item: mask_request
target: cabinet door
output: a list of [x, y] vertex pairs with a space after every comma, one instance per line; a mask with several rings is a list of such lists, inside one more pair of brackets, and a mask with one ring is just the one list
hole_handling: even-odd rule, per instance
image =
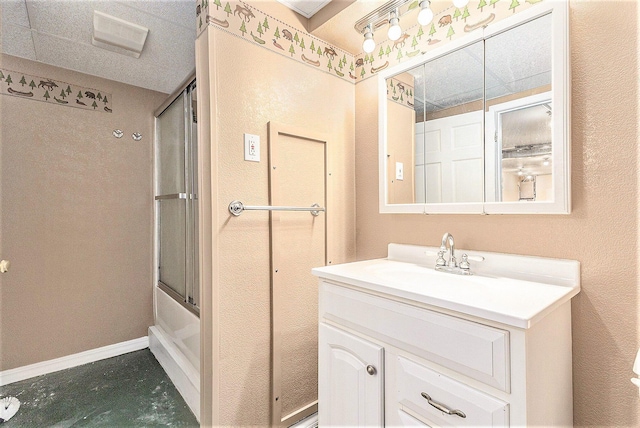
[[383, 348], [354, 335], [320, 322], [319, 331], [319, 426], [380, 426], [384, 425], [383, 410]]

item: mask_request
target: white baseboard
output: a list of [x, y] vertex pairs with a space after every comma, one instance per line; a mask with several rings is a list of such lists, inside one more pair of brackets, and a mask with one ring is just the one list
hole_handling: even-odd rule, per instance
[[158, 326], [153, 326], [149, 328], [149, 345], [150, 349], [189, 407], [196, 417], [199, 422], [200, 418], [200, 379], [199, 368], [195, 368], [191, 363], [175, 346], [166, 336], [166, 333]]
[[149, 338], [146, 336], [140, 338], [102, 347], [50, 360], [0, 372], [0, 386], [2, 386], [19, 381], [46, 374], [101, 360], [139, 350], [149, 347]]

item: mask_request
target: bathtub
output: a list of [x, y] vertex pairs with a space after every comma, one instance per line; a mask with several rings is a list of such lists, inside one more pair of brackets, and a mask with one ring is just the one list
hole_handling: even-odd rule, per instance
[[198, 420], [200, 416], [200, 322], [199, 318], [181, 305], [158, 287], [154, 287], [155, 317], [155, 325], [149, 328], [149, 347]]

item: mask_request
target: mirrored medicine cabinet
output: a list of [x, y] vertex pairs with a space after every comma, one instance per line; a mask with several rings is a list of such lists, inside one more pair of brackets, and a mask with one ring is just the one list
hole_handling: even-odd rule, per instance
[[566, 214], [570, 213], [569, 64], [567, 3], [561, 1], [536, 6], [474, 32], [379, 74], [379, 121], [380, 213], [441, 213], [520, 214], [533, 213]]

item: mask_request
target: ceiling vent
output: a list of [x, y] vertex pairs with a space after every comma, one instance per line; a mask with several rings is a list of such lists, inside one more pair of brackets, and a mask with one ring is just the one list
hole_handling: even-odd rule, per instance
[[114, 17], [98, 11], [94, 11], [92, 45], [137, 58], [139, 58], [143, 49], [149, 30], [148, 28]]

